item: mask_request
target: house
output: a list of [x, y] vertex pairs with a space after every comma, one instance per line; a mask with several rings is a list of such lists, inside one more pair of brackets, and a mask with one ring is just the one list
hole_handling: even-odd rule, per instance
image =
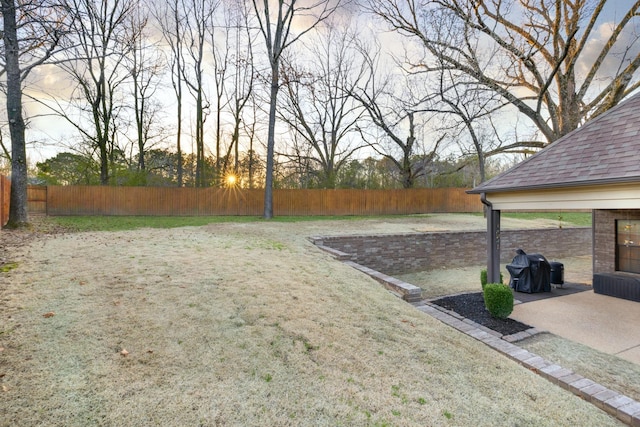
[[593, 292], [632, 300], [640, 301], [640, 94], [633, 96], [556, 141], [518, 165], [469, 191], [480, 196], [487, 208], [488, 250], [488, 279], [496, 282], [499, 278], [500, 242], [500, 212], [506, 210], [526, 211], [537, 210], [591, 210], [593, 219]]

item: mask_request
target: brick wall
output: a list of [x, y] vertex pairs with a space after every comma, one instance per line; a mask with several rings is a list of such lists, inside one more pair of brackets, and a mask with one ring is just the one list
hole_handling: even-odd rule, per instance
[[[378, 271], [393, 275], [438, 268], [443, 266], [452, 267], [474, 264], [478, 266], [487, 262], [486, 231], [476, 232], [437, 232], [388, 235], [318, 237], [313, 239], [316, 244], [326, 246], [351, 255], [351, 259], [355, 262]], [[591, 255], [592, 235], [591, 228], [564, 228], [560, 229], [514, 230], [502, 230], [501, 235], [501, 257], [503, 262], [509, 262], [515, 255], [515, 249], [520, 248], [529, 253], [541, 253], [550, 261], [556, 259], [561, 261], [562, 257], [585, 255]]]
[[615, 259], [616, 251], [615, 245], [616, 241], [616, 220], [640, 220], [640, 210], [595, 210], [593, 219], [594, 229], [594, 273], [615, 273], [616, 261]]

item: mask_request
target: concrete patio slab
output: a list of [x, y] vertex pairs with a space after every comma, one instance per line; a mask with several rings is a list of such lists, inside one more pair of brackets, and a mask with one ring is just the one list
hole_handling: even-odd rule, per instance
[[621, 358], [638, 363], [640, 363], [636, 361], [640, 361], [640, 345], [636, 345], [628, 350], [620, 352], [617, 355]]
[[529, 302], [516, 305], [510, 317], [514, 319], [537, 328], [542, 329], [609, 354], [613, 354], [640, 365], [640, 303], [597, 294], [592, 291], [586, 291], [569, 295]]

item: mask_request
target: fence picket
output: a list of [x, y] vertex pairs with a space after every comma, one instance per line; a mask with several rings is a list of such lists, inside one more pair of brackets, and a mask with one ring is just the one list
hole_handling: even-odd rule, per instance
[[[125, 215], [180, 216], [249, 215], [258, 216], [263, 215], [264, 189], [179, 188], [161, 187], [57, 186], [29, 186], [29, 208], [31, 212], [45, 212], [50, 215]], [[274, 215], [286, 216], [293, 215], [365, 215], [408, 214], [446, 212], [482, 212], [482, 205], [478, 196], [466, 194], [464, 188], [384, 190], [330, 189], [307, 190], [273, 189]]]

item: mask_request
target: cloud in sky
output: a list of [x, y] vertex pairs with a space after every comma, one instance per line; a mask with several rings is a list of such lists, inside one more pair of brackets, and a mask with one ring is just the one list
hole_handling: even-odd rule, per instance
[[[611, 49], [610, 53], [604, 60], [598, 70], [597, 79], [601, 86], [608, 84], [615, 75], [616, 75], [640, 54], [640, 46], [639, 35], [636, 28], [631, 26], [624, 29]], [[606, 22], [599, 25], [596, 31], [592, 32], [592, 37], [588, 42], [578, 64], [578, 70], [580, 76], [586, 76], [589, 71], [596, 63], [600, 54], [612, 35], [616, 24], [613, 22]]]

